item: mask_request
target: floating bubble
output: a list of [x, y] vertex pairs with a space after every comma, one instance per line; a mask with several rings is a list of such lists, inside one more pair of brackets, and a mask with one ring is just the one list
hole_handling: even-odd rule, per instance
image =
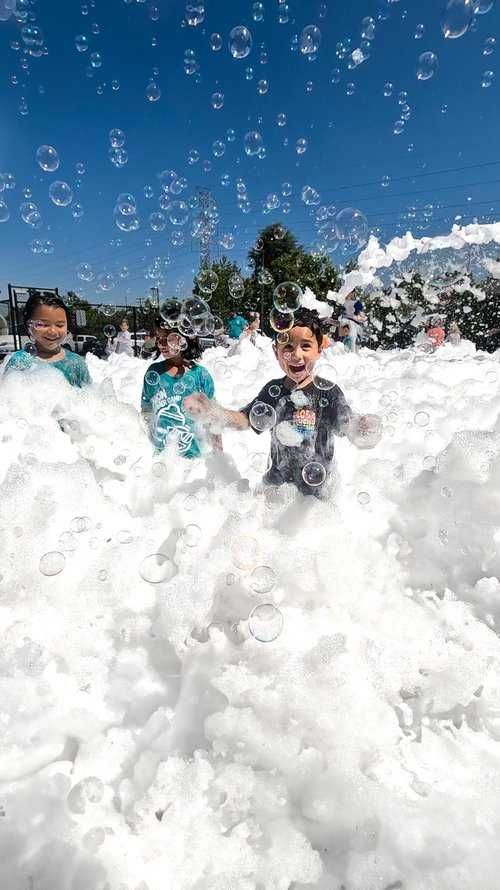
[[78, 516], [71, 520], [70, 527], [72, 532], [76, 534], [80, 534], [90, 530], [92, 526], [92, 521], [89, 517], [85, 516]]
[[427, 80], [433, 77], [438, 68], [438, 58], [434, 52], [425, 52], [418, 58], [417, 75], [418, 80]]
[[485, 40], [483, 50], [483, 54], [488, 55], [492, 54], [495, 50], [496, 46], [496, 37], [490, 37]]
[[103, 331], [105, 337], [111, 339], [115, 337], [116, 335], [116, 328], [112, 325], [108, 325], [104, 326]]
[[83, 53], [87, 51], [89, 47], [89, 42], [88, 38], [84, 35], [78, 35], [75, 39], [75, 45], [78, 52]]
[[335, 221], [335, 229], [338, 240], [350, 249], [358, 249], [364, 246], [368, 239], [368, 224], [366, 218], [359, 210], [352, 208], [345, 208], [337, 214]]
[[488, 71], [483, 72], [481, 83], [482, 88], [489, 88], [492, 84], [494, 80], [495, 76], [494, 72], [490, 70], [486, 70]]
[[388, 97], [392, 96], [394, 87], [392, 83], [388, 82], [384, 85], [384, 97]]
[[33, 228], [40, 228], [42, 225], [42, 217], [37, 205], [31, 202], [26, 202], [20, 205], [20, 214], [21, 218], [25, 223]]
[[208, 268], [203, 268], [199, 273], [196, 279], [199, 289], [205, 294], [213, 294], [217, 288], [219, 283], [219, 277], [214, 271]]
[[67, 797], [67, 804], [68, 808], [72, 813], [80, 815], [85, 813], [89, 804], [96, 804], [102, 801], [104, 794], [104, 785], [100, 778], [94, 777], [87, 777], [79, 782], [72, 788]]
[[172, 225], [181, 227], [185, 225], [189, 218], [189, 208], [186, 202], [181, 200], [173, 201], [170, 207], [169, 218]]
[[164, 214], [159, 211], [151, 214], [149, 218], [149, 223], [152, 230], [156, 232], [159, 232], [164, 230], [166, 226], [167, 222]]
[[252, 572], [249, 581], [249, 585], [254, 592], [260, 595], [268, 595], [274, 588], [276, 586], [277, 578], [276, 574], [272, 568], [268, 566], [263, 565], [261, 566], [257, 566]]
[[41, 145], [36, 152], [36, 158], [39, 165], [44, 172], [55, 172], [59, 167], [60, 161], [56, 149], [48, 145]]
[[324, 465], [318, 461], [311, 461], [306, 463], [302, 469], [302, 477], [304, 481], [309, 487], [314, 488], [320, 487], [325, 482], [327, 474]]
[[266, 80], [260, 80], [258, 83], [257, 88], [258, 92], [260, 95], [264, 95], [268, 92], [269, 86], [268, 81]]
[[314, 385], [318, 390], [325, 391], [329, 391], [336, 385], [335, 380], [335, 373], [333, 367], [325, 365], [318, 370], [317, 369], [315, 363], [312, 363], [306, 367]]
[[76, 268], [77, 276], [83, 281], [92, 281], [94, 277], [94, 273], [92, 268], [90, 264], [84, 263], [80, 263]]
[[417, 24], [415, 31], [414, 38], [417, 39], [422, 39], [424, 35], [425, 31], [425, 26], [422, 24]]
[[259, 642], [267, 643], [275, 641], [280, 635], [283, 629], [284, 621], [283, 616], [279, 609], [273, 604], [260, 604], [251, 611], [248, 620], [248, 625], [251, 635]]
[[183, 543], [188, 547], [192, 548], [196, 547], [200, 544], [202, 537], [202, 530], [197, 524], [192, 523], [187, 525], [184, 529], [182, 537]]
[[260, 2], [253, 2], [252, 13], [254, 21], [259, 22], [263, 20], [264, 16], [264, 5]]
[[253, 43], [251, 32], [244, 26], [237, 26], [231, 30], [229, 37], [229, 50], [234, 59], [244, 59], [250, 54]]
[[244, 282], [242, 278], [239, 274], [235, 273], [229, 280], [228, 285], [229, 293], [233, 299], [239, 299], [244, 296], [245, 288]]
[[[100, 290], [105, 291], [109, 291], [115, 287], [116, 283], [114, 276], [110, 273], [103, 272], [97, 276], [97, 285]], [[112, 314], [116, 311], [115, 309]]]
[[414, 419], [415, 424], [420, 427], [424, 427], [428, 425], [430, 420], [430, 417], [428, 413], [424, 411], [420, 411], [415, 414]]
[[128, 154], [126, 150], [121, 148], [110, 148], [108, 154], [109, 158], [111, 162], [115, 167], [120, 168], [124, 167], [128, 162]]
[[244, 140], [244, 147], [245, 151], [248, 156], [252, 156], [257, 155], [259, 151], [263, 146], [263, 139], [261, 135], [258, 131], [250, 131], [245, 135]]
[[291, 330], [294, 324], [294, 316], [293, 312], [281, 312], [274, 307], [271, 311], [269, 318], [270, 324], [273, 330], [277, 332], [285, 333]]
[[252, 427], [259, 432], [263, 432], [270, 429], [275, 426], [277, 419], [275, 408], [263, 402], [256, 402], [252, 407], [249, 416], [249, 421]]
[[213, 33], [210, 38], [210, 47], [212, 51], [217, 52], [221, 50], [223, 42], [221, 35], [218, 33]]
[[8, 221], [10, 217], [10, 212], [8, 207], [6, 203], [2, 200], [0, 200], [0, 223], [4, 223]]
[[400, 135], [404, 130], [404, 128], [405, 124], [403, 120], [397, 120], [394, 125], [393, 130], [394, 134], [396, 135]]
[[316, 25], [309, 25], [302, 30], [299, 43], [301, 53], [305, 55], [310, 55], [315, 54], [318, 52], [321, 42], [321, 31]]
[[494, 6], [495, 0], [473, 0], [473, 4], [474, 14], [478, 15], [482, 15], [486, 14], [491, 11]]
[[91, 67], [98, 70], [102, 65], [102, 58], [100, 52], [91, 53], [89, 58]]
[[215, 110], [219, 110], [223, 108], [224, 102], [224, 94], [220, 92], [216, 92], [212, 94], [211, 101], [212, 106]]
[[204, 21], [205, 17], [205, 8], [203, 2], [191, 3], [187, 2], [185, 10], [185, 16], [187, 24], [192, 27], [196, 27]]
[[142, 579], [148, 583], [155, 584], [170, 581], [175, 573], [175, 568], [169, 557], [161, 553], [156, 553], [150, 555], [143, 559], [139, 567], [139, 573]]
[[42, 574], [49, 577], [60, 574], [64, 570], [66, 559], [64, 554], [58, 551], [51, 551], [42, 556], [39, 563], [39, 569]]
[[441, 24], [442, 32], [445, 38], [452, 39], [459, 38], [465, 34], [469, 28], [474, 14], [474, 4], [473, 0], [448, 0], [442, 17]]
[[363, 491], [358, 493], [357, 498], [359, 504], [363, 506], [369, 504], [371, 499], [369, 493]]
[[297, 140], [296, 145], [296, 150], [297, 154], [304, 154], [307, 150], [308, 146], [308, 142], [306, 138], [302, 137]]
[[381, 440], [383, 433], [383, 427], [381, 419], [377, 415], [369, 414], [362, 417], [362, 423], [358, 422], [351, 430], [350, 435], [350, 439], [357, 448], [362, 449], [370, 449], [376, 446]]
[[124, 146], [126, 137], [123, 131], [117, 128], [115, 128], [110, 131], [109, 135], [109, 139], [110, 143], [113, 148], [121, 148]]
[[155, 81], [150, 81], [146, 89], [146, 96], [147, 100], [152, 103], [157, 102], [161, 97], [161, 89]]
[[281, 313], [292, 313], [299, 309], [303, 295], [302, 290], [299, 285], [293, 282], [285, 282], [278, 285], [275, 289], [273, 295], [273, 299], [274, 307]]
[[312, 187], [307, 185], [303, 187], [301, 194], [302, 200], [307, 206], [314, 206], [319, 204], [321, 200], [320, 194]]

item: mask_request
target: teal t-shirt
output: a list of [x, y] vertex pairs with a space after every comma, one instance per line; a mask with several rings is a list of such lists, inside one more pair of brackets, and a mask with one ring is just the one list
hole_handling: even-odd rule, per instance
[[69, 350], [65, 350], [65, 358], [60, 360], [51, 362], [41, 359], [34, 355], [23, 350], [17, 350], [9, 359], [5, 368], [5, 373], [14, 370], [29, 370], [34, 368], [38, 365], [43, 366], [48, 366], [56, 369], [61, 372], [72, 386], [77, 387], [81, 387], [92, 382], [90, 376], [85, 360], [80, 356], [74, 353]]
[[195, 365], [180, 376], [173, 376], [167, 373], [165, 361], [152, 363], [145, 375], [141, 402], [143, 410], [152, 411], [152, 436], [155, 447], [162, 451], [171, 437], [176, 437], [178, 453], [189, 458], [201, 456], [201, 448], [196, 436], [195, 421], [183, 410], [183, 399], [196, 392], [202, 392], [211, 400], [214, 396], [214, 382], [208, 371], [200, 365]]
[[228, 320], [228, 326], [227, 324], [228, 333], [229, 337], [233, 339], [239, 339], [243, 331], [248, 325], [248, 323], [244, 317], [238, 315]]

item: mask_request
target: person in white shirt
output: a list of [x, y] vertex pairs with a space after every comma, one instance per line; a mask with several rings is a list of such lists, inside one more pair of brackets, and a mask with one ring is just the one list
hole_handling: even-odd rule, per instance
[[113, 338], [109, 338], [106, 351], [108, 355], [113, 352], [117, 354], [125, 354], [133, 357], [134, 354], [131, 335], [129, 329], [129, 325], [127, 319], [123, 319], [120, 325], [120, 330]]

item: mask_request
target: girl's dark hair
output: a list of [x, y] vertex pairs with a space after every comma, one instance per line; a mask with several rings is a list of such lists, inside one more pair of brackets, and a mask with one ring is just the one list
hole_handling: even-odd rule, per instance
[[[166, 324], [162, 318], [157, 318], [155, 321], [156, 332], [160, 331], [166, 334], [174, 333], [184, 338], [187, 342], [187, 346], [181, 353], [184, 359], [190, 363], [196, 363], [201, 356], [202, 350], [197, 336], [192, 337], [188, 336], [176, 327], [172, 327]], [[155, 359], [159, 357], [161, 353], [157, 347]]]
[[[323, 341], [323, 333], [321, 321], [317, 311], [308, 309], [304, 307], [300, 307], [294, 314], [294, 320], [293, 327], [304, 327], [309, 328], [316, 339], [321, 348]], [[275, 341], [278, 335], [275, 331], [274, 336]]]
[[66, 315], [67, 322], [69, 327], [70, 321], [70, 317], [68, 309], [62, 299], [53, 293], [39, 290], [31, 290], [30, 295], [23, 309], [23, 317], [25, 325], [28, 326], [36, 310], [42, 305], [54, 307], [63, 309]]

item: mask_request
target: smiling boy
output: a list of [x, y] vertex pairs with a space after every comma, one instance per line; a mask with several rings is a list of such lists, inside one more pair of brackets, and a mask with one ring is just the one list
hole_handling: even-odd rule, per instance
[[[346, 436], [358, 445], [363, 435], [372, 432], [377, 420], [355, 415], [348, 405], [341, 389], [335, 385], [329, 387], [317, 386], [313, 380], [314, 366], [323, 349], [323, 336], [319, 315], [315, 312], [301, 307], [295, 314], [294, 325], [286, 337], [280, 336], [274, 341], [274, 351], [284, 376], [268, 382], [250, 403], [237, 411], [222, 408], [199, 393], [185, 399], [184, 406], [189, 413], [214, 425], [245, 429], [251, 426], [259, 433], [259, 423], [251, 424], [256, 407], [260, 416], [265, 409], [256, 406], [263, 405], [275, 410], [275, 421], [272, 425], [270, 464], [263, 481], [275, 485], [291, 483], [305, 494], [319, 494], [327, 484], [334, 455], [334, 435]], [[274, 420], [273, 411], [267, 414]]]

